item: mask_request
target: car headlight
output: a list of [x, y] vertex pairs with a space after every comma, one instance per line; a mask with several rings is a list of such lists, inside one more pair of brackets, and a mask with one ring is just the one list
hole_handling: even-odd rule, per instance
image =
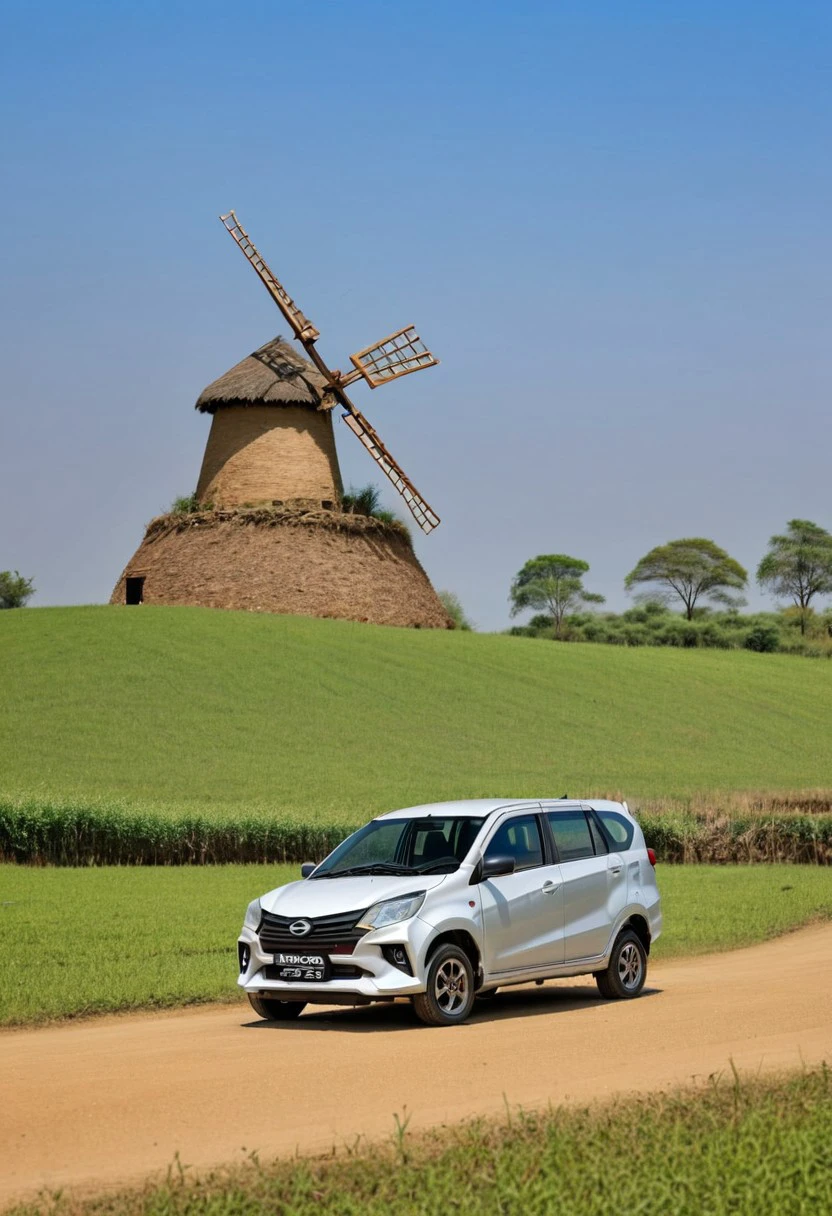
[[371, 907], [362, 917], [356, 927], [365, 929], [379, 929], [411, 918], [417, 913], [424, 901], [426, 892], [410, 893], [398, 898], [379, 902]]
[[249, 905], [246, 911], [244, 919], [243, 927], [256, 931], [259, 926], [261, 919], [261, 905], [259, 899], [255, 899]]

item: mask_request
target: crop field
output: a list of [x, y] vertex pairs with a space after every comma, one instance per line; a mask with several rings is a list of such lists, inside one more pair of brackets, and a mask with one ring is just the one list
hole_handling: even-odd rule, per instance
[[[235, 941], [247, 903], [270, 888], [299, 877], [297, 866], [149, 867], [37, 868], [0, 865], [0, 1024], [23, 1024], [64, 1017], [131, 1009], [168, 1007], [239, 998], [235, 982]], [[829, 868], [797, 866], [691, 866], [660, 867], [660, 884], [666, 928], [652, 956], [659, 960], [749, 945], [821, 918], [832, 918], [832, 872]]]
[[93, 607], [25, 610], [0, 614], [0, 793], [119, 804], [171, 813], [269, 813], [309, 822], [358, 822], [389, 807], [460, 797], [622, 793], [625, 797], [673, 799], [710, 791], [777, 791], [832, 788], [832, 664], [744, 652], [686, 651], [551, 644], [499, 635], [401, 630], [345, 622], [195, 609]]
[[480, 1121], [413, 1138], [402, 1125], [389, 1144], [333, 1160], [261, 1162], [255, 1155], [243, 1166], [192, 1179], [183, 1167], [172, 1170], [166, 1182], [92, 1201], [64, 1199], [15, 1211], [15, 1216], [48, 1211], [51, 1216], [242, 1216], [327, 1216], [388, 1216], [389, 1212], [491, 1216], [562, 1213], [566, 1216], [606, 1216], [611, 1210], [657, 1216], [694, 1216], [757, 1212], [788, 1216], [832, 1210], [832, 1171], [829, 1167], [829, 1145], [832, 1140], [832, 1073], [825, 1066], [787, 1079], [747, 1080], [730, 1075], [715, 1078], [705, 1091], [686, 1090], [577, 1110], [561, 1109], [544, 1114], [510, 1113], [502, 1123]]

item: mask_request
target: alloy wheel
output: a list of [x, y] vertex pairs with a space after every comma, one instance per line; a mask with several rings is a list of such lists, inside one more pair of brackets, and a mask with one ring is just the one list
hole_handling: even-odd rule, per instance
[[632, 941], [628, 941], [621, 950], [618, 957], [618, 976], [623, 987], [629, 991], [637, 988], [641, 980], [643, 967], [641, 954], [637, 947]]
[[467, 1004], [468, 990], [468, 980], [465, 967], [457, 958], [448, 958], [441, 965], [436, 973], [434, 988], [435, 997], [437, 1004], [444, 1014], [459, 1014]]

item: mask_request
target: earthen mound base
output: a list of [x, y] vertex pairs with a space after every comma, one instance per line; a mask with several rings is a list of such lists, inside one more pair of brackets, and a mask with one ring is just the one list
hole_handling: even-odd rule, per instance
[[401, 525], [335, 511], [283, 508], [200, 512], [188, 515], [163, 515], [150, 522], [143, 541], [115, 586], [110, 603], [124, 604], [139, 597], [144, 604], [200, 606], [336, 618], [407, 627], [448, 628], [452, 625], [412, 548], [409, 536]]

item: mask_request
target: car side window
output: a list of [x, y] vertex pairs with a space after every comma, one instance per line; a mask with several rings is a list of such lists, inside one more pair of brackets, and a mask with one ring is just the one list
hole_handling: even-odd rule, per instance
[[510, 819], [501, 825], [487, 846], [485, 856], [488, 858], [496, 856], [508, 856], [515, 858], [515, 872], [543, 865], [543, 850], [539, 826], [536, 815], [527, 815]]
[[595, 849], [588, 822], [582, 810], [549, 812], [547, 819], [552, 832], [557, 850], [559, 862], [567, 862], [595, 856]]
[[611, 811], [595, 809], [595, 814], [599, 820], [603, 831], [608, 841], [610, 849], [614, 851], [629, 849], [634, 835], [633, 825], [621, 815]]

